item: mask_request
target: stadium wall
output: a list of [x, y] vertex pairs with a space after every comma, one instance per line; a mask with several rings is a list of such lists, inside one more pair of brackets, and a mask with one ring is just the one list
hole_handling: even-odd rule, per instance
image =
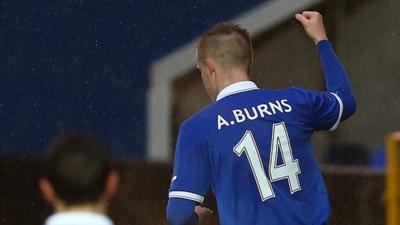
[[355, 116], [338, 129], [337, 138], [343, 141], [352, 141], [363, 143], [373, 149], [384, 147], [384, 137], [388, 134], [400, 129], [400, 48], [400, 0], [371, 0], [345, 1], [341, 0], [344, 4], [333, 4], [335, 13], [331, 15], [332, 21], [335, 25], [335, 46], [349, 73], [358, 102], [358, 108]]
[[[359, 0], [355, 1], [345, 0], [333, 1], [327, 1], [316, 8], [324, 14], [329, 36], [337, 52], [349, 75], [358, 104], [357, 113], [347, 121], [341, 124], [335, 132], [319, 132], [314, 138], [317, 156], [321, 159], [331, 145], [341, 143], [359, 143], [368, 147], [370, 151], [384, 147], [384, 136], [400, 129], [400, 102], [398, 98], [400, 94], [400, 58], [398, 53], [400, 49], [400, 1], [396, 0], [381, 1], [377, 0]], [[282, 26], [272, 32], [268, 32], [257, 41], [256, 50], [258, 59], [255, 68], [255, 78], [262, 86], [269, 87], [302, 86], [309, 88], [320, 90], [324, 89], [324, 83], [317, 54], [303, 32], [294, 21], [289, 21]]]

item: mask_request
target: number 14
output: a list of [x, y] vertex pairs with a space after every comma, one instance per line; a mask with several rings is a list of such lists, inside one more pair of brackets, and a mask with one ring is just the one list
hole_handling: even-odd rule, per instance
[[[298, 161], [297, 159], [293, 159], [291, 145], [285, 124], [285, 122], [273, 124], [272, 131], [272, 136], [270, 153], [269, 172], [270, 182], [267, 178], [256, 142], [251, 131], [247, 130], [237, 145], [233, 149], [234, 152], [239, 158], [243, 152], [245, 152], [259, 190], [262, 201], [265, 201], [276, 196], [271, 184], [273, 182], [284, 179], [288, 180], [289, 187], [291, 194], [301, 190], [300, 182], [297, 175], [301, 173]], [[278, 151], [280, 151], [284, 164], [278, 165]]]

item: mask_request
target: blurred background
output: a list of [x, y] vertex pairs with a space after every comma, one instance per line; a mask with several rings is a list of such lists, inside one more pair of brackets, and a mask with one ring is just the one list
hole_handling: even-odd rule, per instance
[[[324, 90], [324, 82], [316, 49], [292, 16], [303, 9], [320, 11], [324, 17], [329, 37], [348, 73], [358, 102], [357, 113], [333, 132], [317, 133], [314, 138], [315, 155], [321, 166], [329, 191], [332, 210], [330, 224], [337, 225], [347, 224], [374, 225], [385, 224], [385, 137], [400, 128], [400, 0], [205, 0], [201, 1], [185, 0], [165, 1], [157, 0], [85, 1], [81, 0], [49, 1], [13, 1], [5, 0], [0, 3], [0, 224], [41, 224], [51, 211], [41, 198], [37, 186], [37, 180], [42, 173], [41, 160], [50, 139], [64, 130], [80, 130], [92, 132], [100, 137], [107, 143], [116, 166], [121, 171], [122, 181], [119, 193], [111, 205], [110, 215], [118, 225], [130, 225], [165, 224], [165, 211], [175, 142], [180, 123], [210, 102], [202, 86], [200, 77], [195, 74], [195, 43], [198, 36], [217, 21], [234, 21], [251, 31], [255, 52], [255, 66], [251, 77], [260, 87], [271, 88], [297, 86], [320, 90]], [[214, 198], [210, 195], [206, 203], [215, 209]]]

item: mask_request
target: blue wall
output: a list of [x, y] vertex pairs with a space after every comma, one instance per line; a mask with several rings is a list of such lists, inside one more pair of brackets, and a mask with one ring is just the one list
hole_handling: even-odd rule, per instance
[[115, 156], [128, 157], [143, 157], [145, 153], [146, 90], [148, 86], [148, 71], [150, 63], [199, 35], [211, 25], [218, 21], [230, 19], [263, 2], [262, 0], [246, 1], [233, 0], [203, 1], [178, 0], [172, 1], [117, 1], [113, 0], [49, 1], [6, 1], [0, 2], [0, 154], [37, 154], [45, 148], [49, 139], [61, 131], [70, 129], [90, 131], [102, 137], [110, 146]]

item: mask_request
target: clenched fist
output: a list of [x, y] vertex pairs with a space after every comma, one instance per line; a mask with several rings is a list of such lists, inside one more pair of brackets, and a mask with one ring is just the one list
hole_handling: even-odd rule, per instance
[[199, 222], [199, 224], [207, 224], [209, 221], [213, 213], [213, 211], [207, 208], [200, 206], [196, 206], [195, 208], [195, 212], [198, 216]]
[[319, 12], [311, 11], [306, 11], [300, 14], [296, 14], [295, 17], [303, 26], [305, 30], [308, 35], [314, 42], [316, 44], [320, 41], [328, 39], [326, 33], [324, 26], [322, 17], [320, 13]]

